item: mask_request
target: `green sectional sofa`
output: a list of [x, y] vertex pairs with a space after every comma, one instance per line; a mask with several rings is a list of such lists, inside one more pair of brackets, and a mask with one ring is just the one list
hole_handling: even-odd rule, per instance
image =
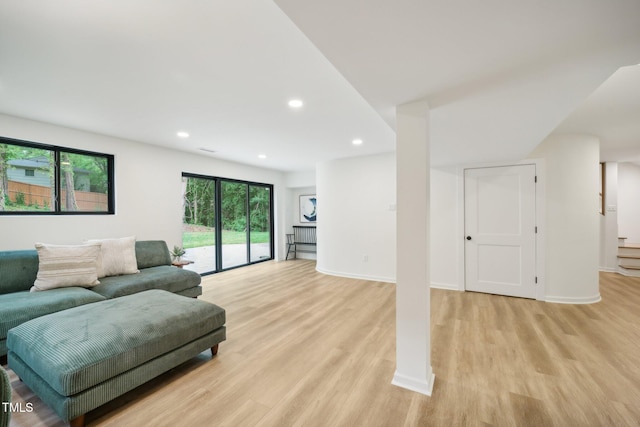
[[197, 273], [172, 266], [170, 254], [165, 241], [135, 241], [135, 254], [139, 273], [99, 278], [100, 284], [89, 288], [77, 287], [64, 287], [37, 292], [29, 292], [38, 274], [39, 259], [37, 250], [0, 251], [0, 360], [6, 364], [7, 344], [6, 340], [9, 329], [36, 318], [82, 305], [119, 297], [153, 289], [165, 290], [180, 295], [194, 298], [202, 294], [200, 285], [201, 277]]

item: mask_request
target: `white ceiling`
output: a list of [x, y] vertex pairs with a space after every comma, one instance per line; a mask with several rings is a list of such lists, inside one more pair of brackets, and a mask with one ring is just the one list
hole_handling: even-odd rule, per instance
[[390, 124], [394, 124], [394, 105], [423, 99], [431, 105], [431, 122], [432, 164], [449, 164], [519, 159], [525, 156], [574, 110], [605, 80], [620, 66], [640, 63], [640, 2], [636, 0], [544, 0], [512, 2], [500, 0], [371, 0], [365, 3], [353, 0], [274, 0], [336, 67]]
[[[283, 170], [311, 170], [318, 160], [395, 150], [395, 133], [270, 0], [191, 0], [167, 1], [57, 0], [53, 2], [27, 1], [0, 1], [0, 112], [103, 134], [210, 155], [197, 149], [204, 148], [217, 151], [213, 157]], [[293, 111], [286, 105], [290, 98], [301, 98], [306, 105], [298, 111]], [[175, 134], [182, 129], [190, 133], [189, 140], [181, 140]], [[355, 148], [351, 142], [355, 138], [363, 139], [364, 145]], [[258, 154], [267, 154], [267, 159], [259, 159]]]
[[[561, 123], [561, 131], [596, 133], [621, 156], [640, 148], [638, 123], [629, 123], [628, 132], [621, 132], [621, 119], [638, 116], [638, 67], [628, 70], [620, 84], [603, 85], [582, 108], [562, 123], [596, 88], [620, 66], [640, 63], [640, 3], [636, 0], [544, 0], [524, 2], [453, 0], [325, 0], [321, 2], [305, 0], [161, 1], [58, 0], [54, 2], [27, 0], [0, 2], [0, 112], [8, 114], [283, 171], [311, 170], [317, 161], [395, 150], [395, 105], [425, 99], [432, 106], [432, 163], [447, 164], [521, 158]], [[290, 98], [302, 98], [306, 106], [294, 112], [285, 105]], [[178, 130], [187, 130], [192, 136], [185, 141], [175, 137]], [[355, 148], [350, 140], [362, 138], [365, 144]], [[213, 156], [198, 149], [216, 150]]]
[[626, 161], [640, 163], [640, 65], [622, 67], [598, 88], [585, 102], [559, 125], [555, 132], [570, 133], [585, 133], [599, 136], [601, 143], [601, 161]]

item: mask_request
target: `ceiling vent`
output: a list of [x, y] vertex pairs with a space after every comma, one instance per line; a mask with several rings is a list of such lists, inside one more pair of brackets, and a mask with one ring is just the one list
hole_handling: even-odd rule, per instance
[[216, 150], [211, 149], [203, 147], [199, 148], [199, 150], [210, 153], [216, 153]]

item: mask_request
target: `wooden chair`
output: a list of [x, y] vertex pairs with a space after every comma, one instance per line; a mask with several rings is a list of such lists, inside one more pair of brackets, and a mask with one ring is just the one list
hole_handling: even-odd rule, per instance
[[290, 253], [294, 253], [294, 259], [297, 257], [298, 245], [302, 245], [304, 247], [299, 252], [316, 252], [315, 248], [317, 244], [316, 239], [316, 226], [294, 226], [293, 227], [294, 234], [287, 234], [287, 246], [288, 244], [286, 260], [287, 260]]
[[289, 254], [292, 253], [294, 257], [295, 260], [296, 256], [296, 245], [295, 241], [294, 234], [286, 234], [287, 238], [287, 254], [285, 260], [288, 260]]

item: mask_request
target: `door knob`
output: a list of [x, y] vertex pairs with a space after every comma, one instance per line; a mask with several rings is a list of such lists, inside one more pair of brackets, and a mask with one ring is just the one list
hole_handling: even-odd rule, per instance
[[471, 239], [472, 241], [472, 237], [471, 236], [467, 236], [466, 239], [470, 241]]

